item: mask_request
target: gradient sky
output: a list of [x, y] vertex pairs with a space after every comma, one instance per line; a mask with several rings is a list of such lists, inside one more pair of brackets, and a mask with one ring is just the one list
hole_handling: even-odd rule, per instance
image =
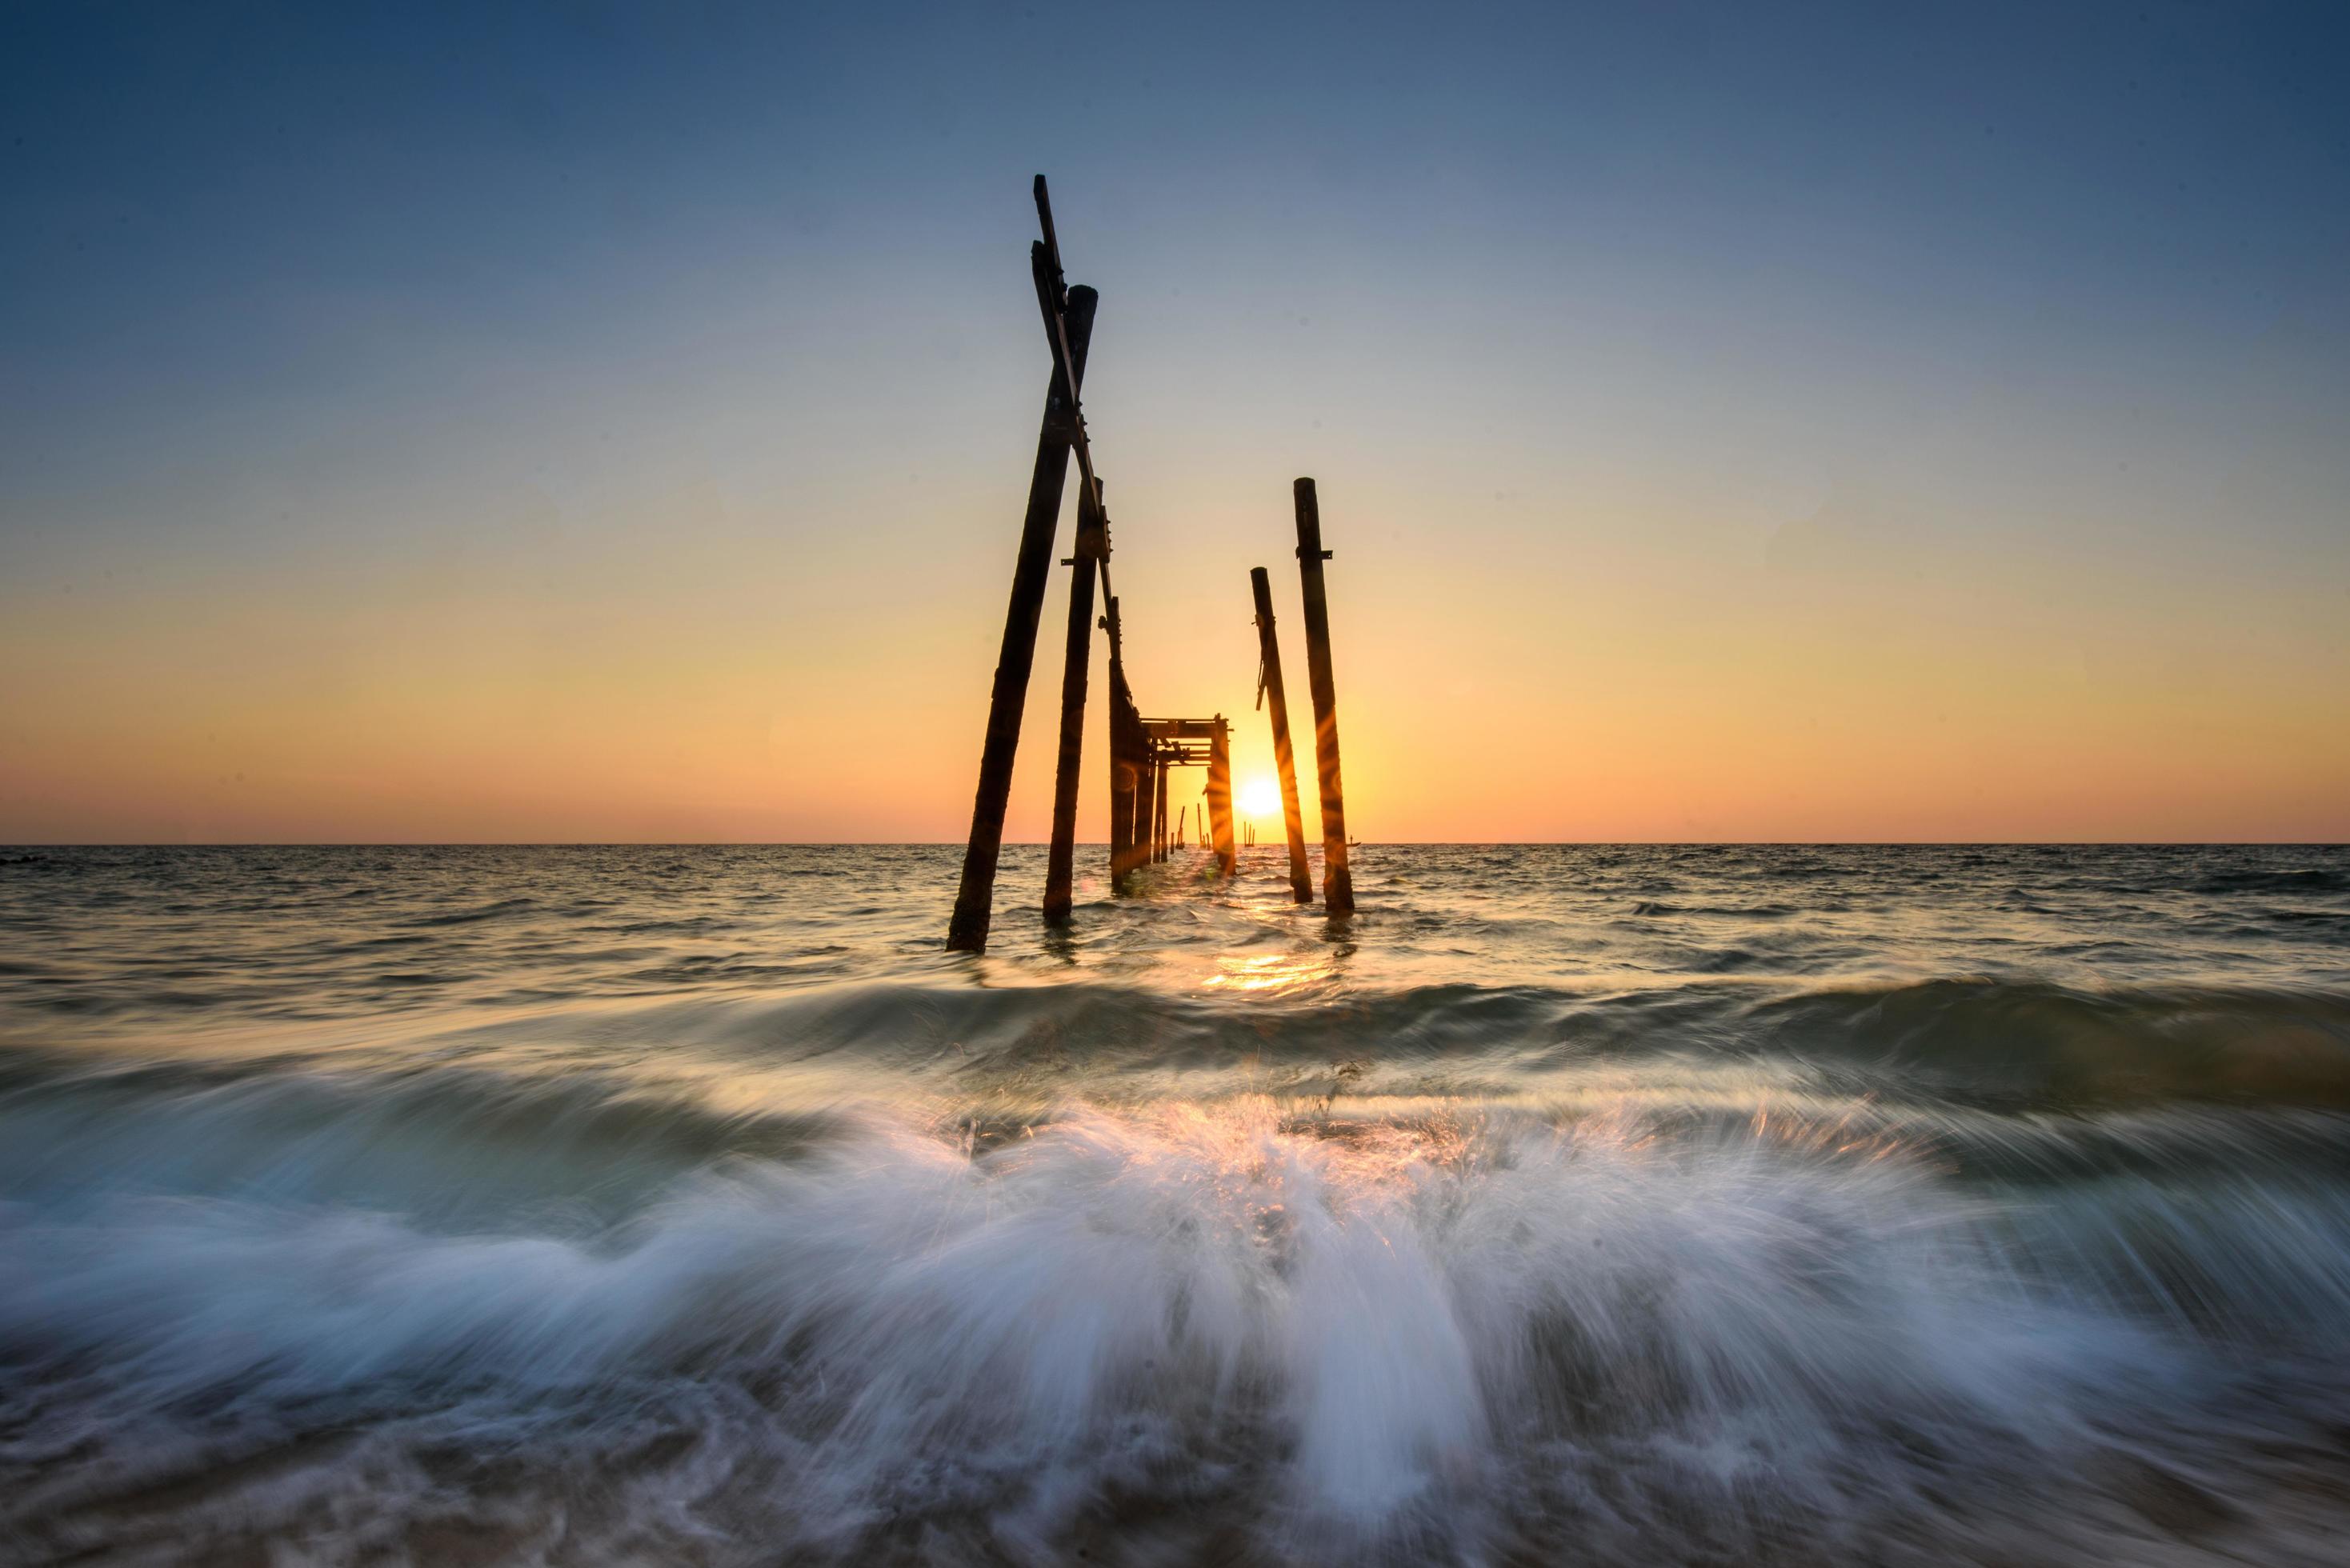
[[[1351, 823], [1367, 839], [2350, 838], [2350, 10], [2335, 5], [1370, 7], [219, 6], [28, 4], [0, 12], [0, 840], [955, 839], [963, 832], [1047, 362], [1027, 274], [1030, 175], [1051, 176], [1070, 278], [1103, 292], [1087, 402], [1110, 500], [1134, 680], [1147, 711], [1235, 715], [1243, 780], [1267, 771], [1246, 571], [1269, 566], [1302, 707], [1290, 480], [1317, 476], [1327, 539]], [[1055, 576], [1009, 833], [1045, 828], [1065, 573]], [[1088, 784], [1080, 832], [1103, 836], [1101, 789]]]

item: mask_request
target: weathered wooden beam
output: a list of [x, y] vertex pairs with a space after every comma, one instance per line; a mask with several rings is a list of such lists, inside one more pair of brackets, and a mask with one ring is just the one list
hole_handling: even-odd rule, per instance
[[1153, 862], [1162, 862], [1167, 859], [1169, 851], [1168, 792], [1170, 768], [1163, 759], [1155, 764], [1153, 823], [1151, 839]]
[[1129, 840], [1131, 859], [1129, 873], [1149, 865], [1152, 859], [1151, 824], [1153, 806], [1153, 765], [1148, 753], [1148, 742], [1138, 723], [1135, 729], [1134, 753], [1137, 786], [1135, 798], [1133, 832]]
[[1134, 799], [1139, 782], [1134, 750], [1137, 739], [1133, 701], [1123, 671], [1121, 623], [1118, 596], [1108, 593], [1104, 624], [1110, 644], [1107, 742], [1110, 776], [1109, 826], [1110, 836], [1110, 867], [1113, 893], [1123, 893], [1132, 864]]
[[1313, 898], [1312, 878], [1304, 833], [1282, 667], [1274, 624], [1267, 568], [1254, 567], [1250, 575], [1260, 643], [1261, 667], [1261, 692], [1268, 706], [1275, 762], [1282, 798], [1293, 895], [1298, 904], [1311, 903]]
[[1003, 830], [1043, 602], [1073, 437], [1076, 431], [1076, 404], [1097, 301], [1095, 291], [1082, 286], [1066, 291], [1065, 314], [1056, 257], [1041, 242], [1032, 248], [1032, 271], [1055, 357], [993, 684], [966, 855], [946, 943], [949, 951], [983, 951], [988, 936]]
[[1221, 872], [1228, 877], [1235, 873], [1237, 859], [1233, 834], [1228, 729], [1220, 721], [1218, 730], [1212, 741], [1206, 791], [1212, 842]]
[[1323, 565], [1333, 554], [1323, 548], [1315, 481], [1303, 476], [1295, 482], [1294, 493], [1310, 690], [1314, 710], [1322, 831], [1325, 849], [1323, 901], [1331, 917], [1350, 914], [1354, 908], [1345, 820], [1336, 700]]
[[1047, 922], [1058, 924], [1068, 920], [1073, 906], [1074, 836], [1080, 782], [1084, 711], [1087, 703], [1091, 633], [1094, 628], [1095, 580], [1107, 556], [1107, 525], [1099, 512], [1100, 495], [1098, 489], [1080, 492], [1076, 551], [1069, 562], [1071, 576], [1065, 643], [1064, 680], [1057, 748], [1053, 815], [1042, 915]]

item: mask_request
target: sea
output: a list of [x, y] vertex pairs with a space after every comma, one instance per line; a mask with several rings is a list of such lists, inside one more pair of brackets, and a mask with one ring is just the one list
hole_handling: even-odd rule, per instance
[[1089, 848], [1068, 929], [1039, 923], [1042, 848], [1007, 849], [987, 953], [941, 950], [962, 852], [955, 846], [20, 848], [0, 852], [0, 1559], [14, 1563], [2277, 1564], [2350, 1562], [2350, 851], [2340, 847], [1367, 846], [1354, 850], [1358, 912], [1341, 920], [1292, 900], [1281, 846], [1247, 848], [1232, 878], [1187, 847], [1114, 898]]

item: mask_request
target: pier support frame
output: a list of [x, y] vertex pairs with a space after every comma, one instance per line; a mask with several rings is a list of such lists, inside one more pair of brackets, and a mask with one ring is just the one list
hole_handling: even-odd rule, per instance
[[[1071, 449], [1077, 433], [1076, 403], [1097, 302], [1095, 290], [1082, 286], [1067, 290], [1063, 311], [1056, 256], [1041, 241], [1032, 250], [1032, 268], [1047, 329], [1056, 349], [1017, 556], [1013, 587], [993, 687], [970, 835], [946, 943], [949, 951], [983, 951], [988, 936], [1006, 807]], [[1066, 333], [1068, 378], [1058, 350], [1061, 332]]]

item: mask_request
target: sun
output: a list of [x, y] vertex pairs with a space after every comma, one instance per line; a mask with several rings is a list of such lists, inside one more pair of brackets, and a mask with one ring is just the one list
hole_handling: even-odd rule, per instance
[[1251, 818], [1276, 815], [1282, 812], [1282, 800], [1277, 787], [1271, 778], [1260, 777], [1250, 781], [1240, 790], [1236, 805], [1241, 815]]

